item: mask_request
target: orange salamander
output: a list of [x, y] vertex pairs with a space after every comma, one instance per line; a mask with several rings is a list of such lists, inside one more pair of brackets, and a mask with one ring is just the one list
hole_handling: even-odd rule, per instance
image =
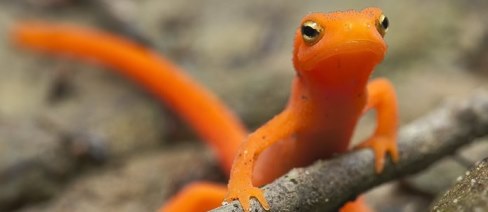
[[[270, 209], [261, 189], [257, 187], [270, 182], [295, 167], [306, 166], [319, 159], [328, 158], [335, 154], [347, 151], [354, 128], [360, 116], [370, 109], [376, 109], [377, 127], [372, 136], [360, 144], [357, 148], [372, 148], [375, 154], [375, 170], [381, 173], [386, 154], [390, 154], [395, 163], [398, 159], [396, 141], [398, 114], [395, 91], [387, 79], [376, 79], [368, 82], [373, 69], [383, 60], [387, 47], [383, 38], [390, 23], [379, 8], [367, 8], [360, 11], [349, 11], [329, 13], [311, 13], [303, 18], [295, 36], [293, 62], [296, 72], [296, 76], [292, 83], [292, 92], [287, 105], [283, 111], [254, 132], [247, 135], [242, 125], [222, 103], [210, 93], [180, 72], [176, 66], [146, 49], [116, 36], [77, 27], [55, 26], [43, 23], [29, 23], [15, 27], [14, 36], [16, 42], [29, 47], [55, 53], [70, 53], [83, 58], [94, 58], [111, 67], [140, 83], [166, 102], [184, 118], [210, 145], [217, 154], [224, 171], [231, 171], [228, 187], [212, 183], [195, 183], [188, 186], [160, 210], [163, 211], [204, 211], [217, 207], [222, 200], [226, 201], [239, 200], [244, 211], [250, 210], [250, 198], [256, 198], [265, 209]], [[361, 209], [361, 201], [346, 203], [342, 211], [352, 211]], [[199, 105], [198, 111], [192, 106]]]

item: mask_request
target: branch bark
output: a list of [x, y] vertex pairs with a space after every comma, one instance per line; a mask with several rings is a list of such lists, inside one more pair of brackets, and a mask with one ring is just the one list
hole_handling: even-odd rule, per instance
[[[346, 202], [353, 199], [359, 194], [385, 182], [419, 172], [443, 157], [451, 154], [459, 148], [483, 136], [488, 135], [488, 93], [479, 93], [466, 100], [456, 103], [449, 103], [432, 112], [426, 116], [415, 121], [401, 128], [398, 141], [400, 156], [400, 162], [393, 165], [389, 159], [382, 174], [375, 174], [373, 155], [370, 150], [362, 150], [349, 153], [327, 161], [319, 161], [307, 168], [297, 168], [264, 187], [265, 195], [271, 206], [271, 211], [336, 211]], [[236, 200], [229, 204], [213, 210], [213, 212], [242, 211], [240, 205]], [[258, 203], [252, 199], [252, 211], [264, 211]]]

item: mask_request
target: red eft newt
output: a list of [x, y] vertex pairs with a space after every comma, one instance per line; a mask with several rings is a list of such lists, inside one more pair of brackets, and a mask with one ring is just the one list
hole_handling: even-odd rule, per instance
[[[371, 109], [376, 109], [377, 127], [372, 136], [360, 144], [357, 148], [372, 148], [375, 154], [375, 170], [379, 173], [383, 168], [385, 156], [388, 152], [395, 163], [398, 159], [396, 141], [398, 114], [395, 92], [390, 82], [385, 79], [368, 80], [375, 66], [383, 60], [387, 47], [383, 39], [389, 24], [388, 20], [379, 8], [367, 8], [361, 11], [351, 11], [328, 13], [312, 13], [304, 17], [296, 33], [293, 55], [293, 62], [296, 72], [296, 76], [292, 83], [292, 91], [288, 104], [283, 111], [254, 132], [248, 135], [242, 125], [226, 107], [212, 94], [180, 72], [176, 66], [146, 49], [116, 36], [77, 27], [57, 26], [44, 23], [28, 23], [17, 26], [14, 31], [15, 41], [19, 44], [44, 51], [56, 53], [68, 53], [84, 58], [93, 58], [135, 80], [169, 104], [175, 110], [206, 140], [217, 154], [224, 171], [231, 171], [228, 188], [212, 183], [196, 183], [189, 186], [171, 200], [161, 211], [204, 211], [218, 206], [223, 198], [225, 202], [239, 200], [244, 211], [250, 210], [250, 198], [256, 198], [265, 209], [270, 209], [261, 189], [257, 187], [270, 182], [295, 167], [306, 166], [319, 159], [328, 158], [335, 154], [347, 151], [356, 123], [361, 115]], [[345, 205], [342, 211], [356, 211], [363, 208], [359, 200]]]

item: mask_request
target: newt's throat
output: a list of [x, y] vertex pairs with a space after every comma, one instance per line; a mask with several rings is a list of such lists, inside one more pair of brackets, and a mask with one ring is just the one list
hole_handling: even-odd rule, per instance
[[304, 86], [316, 91], [337, 93], [337, 91], [341, 91], [338, 93], [347, 93], [351, 92], [354, 93], [360, 90], [364, 90], [375, 65], [381, 61], [374, 60], [375, 56], [371, 53], [365, 52], [358, 52], [356, 53], [351, 53], [333, 56], [322, 61], [315, 65], [314, 68], [308, 71], [299, 71], [301, 80]]

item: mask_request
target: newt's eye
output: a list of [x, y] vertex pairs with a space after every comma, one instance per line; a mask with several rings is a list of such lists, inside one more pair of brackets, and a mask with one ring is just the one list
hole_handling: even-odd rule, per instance
[[377, 27], [378, 32], [384, 37], [387, 31], [389, 26], [389, 22], [388, 18], [384, 15], [381, 15], [378, 20]]
[[323, 29], [318, 23], [311, 21], [305, 21], [301, 27], [301, 31], [302, 37], [304, 41], [307, 45], [312, 45], [319, 41], [323, 34]]

